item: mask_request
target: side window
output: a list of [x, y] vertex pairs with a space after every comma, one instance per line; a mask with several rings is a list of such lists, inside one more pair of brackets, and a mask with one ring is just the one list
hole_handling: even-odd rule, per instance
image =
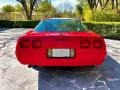
[[42, 21], [35, 27], [35, 31], [40, 32], [42, 32], [46, 30], [45, 25], [43, 21]]

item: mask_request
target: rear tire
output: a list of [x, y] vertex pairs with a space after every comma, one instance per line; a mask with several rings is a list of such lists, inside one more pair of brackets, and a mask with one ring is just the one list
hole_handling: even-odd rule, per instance
[[93, 65], [87, 67], [91, 68], [95, 68], [95, 66]]

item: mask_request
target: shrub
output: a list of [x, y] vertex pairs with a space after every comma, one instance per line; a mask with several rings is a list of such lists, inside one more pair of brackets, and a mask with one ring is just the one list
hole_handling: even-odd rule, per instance
[[93, 12], [88, 8], [89, 9], [85, 9], [84, 13], [84, 17], [85, 21], [90, 21], [103, 22], [120, 22], [120, 15], [114, 10], [107, 10], [107, 13], [106, 10], [103, 10], [99, 9], [94, 12]]
[[8, 21], [4, 20], [6, 21], [3, 20], [1, 21], [0, 22], [0, 27], [3, 27], [7, 28], [5, 27], [10, 28], [33, 28], [40, 22], [38, 21]]
[[104, 37], [112, 39], [119, 39], [120, 41], [120, 22], [84, 22], [84, 23], [88, 29], [97, 33], [103, 36]]
[[11, 21], [6, 21], [8, 20], [4, 21], [6, 20], [0, 20], [0, 27], [6, 27], [4, 28], [8, 27], [6, 28], [10, 27], [14, 27], [13, 26], [14, 23]]
[[38, 21], [12, 21], [14, 22], [13, 27], [18, 27], [18, 28], [20, 27], [23, 28], [21, 27], [26, 28], [33, 28], [40, 22]]
[[92, 14], [92, 21], [105, 22], [119, 22], [120, 20], [120, 15], [116, 13], [116, 12], [111, 10], [106, 12], [106, 11], [97, 10], [97, 11]]
[[[85, 26], [91, 31], [93, 31], [101, 35], [106, 38], [115, 39], [116, 39], [120, 40], [120, 22], [84, 22]], [[5, 27], [14, 28], [33, 28], [40, 22], [38, 21], [0, 21], [0, 27], [4, 27], [7, 28]]]
[[92, 16], [93, 14], [91, 10], [89, 9], [85, 9], [84, 13], [84, 17], [85, 21], [92, 21]]
[[105, 10], [97, 10], [94, 12], [92, 13], [89, 9], [87, 10], [86, 11], [84, 17], [86, 21], [90, 21], [103, 22], [120, 22], [120, 15], [115, 12], [117, 11], [114, 11], [110, 10], [106, 12]]

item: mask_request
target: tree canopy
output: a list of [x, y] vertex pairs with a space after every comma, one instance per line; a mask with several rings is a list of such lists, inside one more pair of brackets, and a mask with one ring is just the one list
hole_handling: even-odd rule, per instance
[[6, 5], [2, 7], [2, 12], [14, 12], [15, 11], [15, 7], [11, 5]]

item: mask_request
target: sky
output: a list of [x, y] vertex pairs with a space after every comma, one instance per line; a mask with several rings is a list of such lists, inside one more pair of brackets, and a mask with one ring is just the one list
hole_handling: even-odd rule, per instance
[[[51, 0], [53, 5], [53, 6], [57, 7], [60, 3], [65, 2], [70, 2], [73, 7], [75, 7], [76, 3], [77, 5], [77, 0]], [[0, 7], [1, 7], [8, 4], [12, 5], [16, 5], [18, 2], [15, 0], [0, 0]]]
[[71, 4], [74, 8], [77, 3], [77, 0], [52, 0], [52, 4], [56, 7], [61, 3], [66, 2], [72, 3]]
[[0, 7], [1, 7], [8, 4], [13, 5], [17, 4], [18, 2], [15, 0], [0, 0]]

